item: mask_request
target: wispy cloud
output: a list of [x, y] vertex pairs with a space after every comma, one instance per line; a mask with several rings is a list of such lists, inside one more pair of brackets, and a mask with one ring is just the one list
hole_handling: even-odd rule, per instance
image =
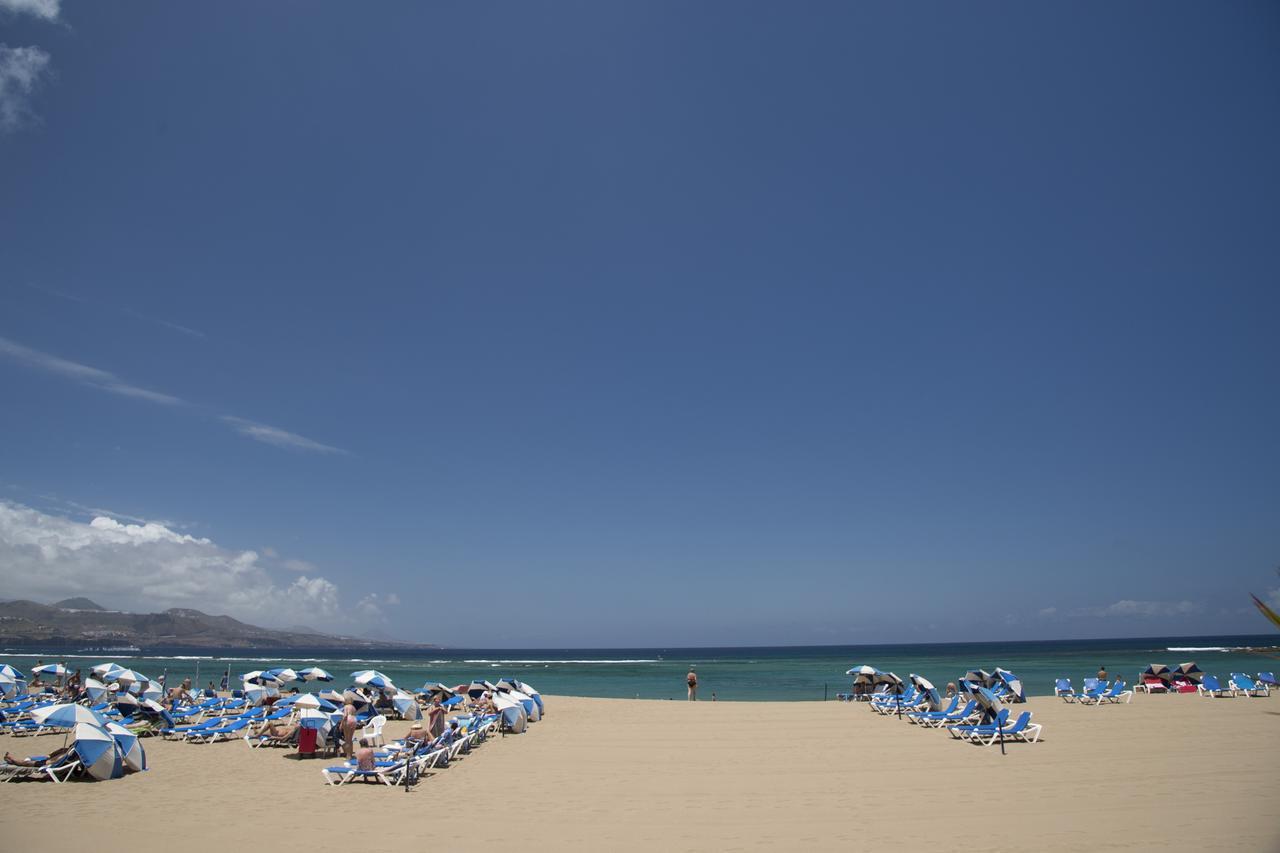
[[126, 382], [110, 372], [34, 350], [0, 336], [0, 353], [35, 368], [66, 377], [111, 393], [164, 405], [175, 406], [186, 405], [185, 401], [177, 397], [137, 386]]
[[17, 14], [29, 14], [48, 21], [55, 21], [59, 18], [61, 0], [0, 0], [0, 10]]
[[1174, 601], [1134, 600], [1124, 599], [1105, 606], [1084, 608], [1080, 611], [1081, 615], [1087, 615], [1100, 618], [1119, 617], [1142, 617], [1182, 615], [1198, 612], [1201, 608], [1196, 604], [1188, 600]]
[[30, 100], [37, 87], [50, 73], [50, 54], [36, 46], [12, 47], [0, 42], [0, 133], [14, 131], [36, 120], [35, 116], [30, 107]]
[[148, 323], [160, 326], [196, 338], [205, 339], [209, 336], [203, 331], [169, 320], [147, 314], [130, 307], [121, 307], [109, 302], [95, 301], [88, 298], [26, 281], [25, 286], [30, 289], [52, 297], [92, 307], [96, 311], [109, 310]]
[[161, 326], [188, 336], [199, 338], [208, 338], [205, 332], [164, 319], [148, 315], [130, 308], [122, 309], [124, 313], [141, 320]]
[[[111, 372], [41, 352], [0, 336], [0, 354], [33, 368], [74, 380], [82, 384], [118, 395], [164, 405], [189, 407], [206, 415], [212, 414], [207, 408], [194, 406], [181, 398], [128, 383]], [[322, 443], [293, 432], [233, 415], [223, 415], [216, 417], [240, 434], [258, 441], [286, 449], [327, 454], [349, 454], [346, 450]]]
[[257, 441], [283, 448], [313, 452], [346, 454], [345, 450], [325, 444], [279, 428], [235, 416], [225, 415], [219, 419], [231, 426], [238, 432]]

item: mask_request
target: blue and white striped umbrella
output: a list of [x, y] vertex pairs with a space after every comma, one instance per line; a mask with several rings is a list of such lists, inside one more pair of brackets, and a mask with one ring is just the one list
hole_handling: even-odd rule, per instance
[[123, 774], [123, 763], [120, 748], [112, 734], [100, 726], [82, 722], [75, 725], [73, 747], [88, 774], [98, 780], [120, 778]]
[[402, 719], [411, 720], [418, 720], [422, 719], [421, 709], [415, 697], [408, 693], [404, 692], [398, 692], [391, 700], [394, 707], [400, 715]]
[[18, 695], [26, 690], [26, 682], [18, 679], [4, 673], [0, 672], [0, 696], [9, 697]]
[[1015, 702], [1025, 702], [1025, 693], [1021, 680], [1010, 671], [1000, 668], [996, 668], [995, 673], [998, 678], [1004, 683], [1012, 695]]
[[298, 671], [298, 676], [305, 681], [323, 681], [328, 682], [334, 680], [334, 677], [327, 671], [319, 667], [309, 667]]
[[106, 681], [112, 680], [107, 677], [107, 673], [117, 670], [121, 670], [124, 668], [115, 662], [104, 662], [91, 668], [90, 672]]
[[89, 678], [85, 680], [84, 687], [86, 693], [92, 701], [96, 702], [106, 695], [108, 691], [105, 684], [98, 680], [93, 678]]
[[375, 670], [364, 670], [355, 672], [351, 674], [357, 685], [366, 686], [371, 686], [380, 689], [386, 689], [395, 687], [392, 680], [387, 676]]
[[293, 681], [299, 680], [299, 674], [291, 668], [285, 667], [268, 669], [265, 674], [271, 677], [271, 679], [280, 684], [284, 684]]
[[279, 692], [276, 688], [263, 685], [252, 685], [246, 685], [244, 692], [244, 697], [250, 705], [262, 705], [266, 699], [272, 696], [278, 696]]
[[135, 734], [117, 723], [111, 722], [106, 725], [107, 731], [111, 734], [119, 749], [123, 763], [130, 771], [139, 772], [147, 769], [145, 752], [139, 737]]
[[321, 710], [309, 708], [304, 708], [299, 711], [298, 721], [300, 727], [317, 729], [321, 740], [325, 739], [332, 728], [333, 722], [331, 714]]
[[112, 670], [108, 670], [103, 677], [109, 681], [118, 682], [123, 688], [130, 684], [140, 684], [149, 680], [146, 676], [133, 670], [125, 668], [117, 668]]
[[[165, 692], [164, 687], [159, 681], [150, 680], [143, 684], [136, 684], [131, 687], [131, 691], [144, 698], [159, 701], [163, 698]], [[137, 690], [132, 689], [137, 686]]]
[[65, 703], [36, 709], [31, 712], [31, 718], [40, 725], [53, 727], [70, 728], [78, 724], [85, 723], [101, 727], [105, 725], [106, 721], [102, 715], [82, 705]]
[[66, 675], [68, 671], [63, 665], [54, 663], [35, 667], [32, 670], [33, 673], [53, 675], [56, 676], [62, 676]]
[[25, 680], [25, 676], [23, 673], [12, 666], [7, 664], [0, 665], [0, 675], [4, 675], [16, 680]]

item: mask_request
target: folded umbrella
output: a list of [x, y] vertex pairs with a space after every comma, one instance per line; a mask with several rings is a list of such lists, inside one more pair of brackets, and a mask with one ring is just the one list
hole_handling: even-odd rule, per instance
[[147, 769], [145, 753], [140, 738], [134, 733], [114, 722], [109, 722], [105, 728], [112, 736], [120, 751], [122, 761], [127, 768], [135, 772], [140, 772]]
[[123, 763], [120, 749], [113, 735], [103, 727], [89, 723], [82, 722], [75, 725], [73, 747], [88, 774], [95, 779], [102, 780], [117, 778], [123, 775]]

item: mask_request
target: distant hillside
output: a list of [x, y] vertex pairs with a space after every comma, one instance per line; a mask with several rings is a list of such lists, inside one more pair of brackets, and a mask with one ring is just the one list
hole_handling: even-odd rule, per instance
[[[23, 600], [0, 603], [0, 646], [46, 645], [61, 646], [132, 644], [141, 648], [182, 646], [224, 648], [348, 648], [375, 645], [367, 639], [329, 635], [311, 631], [273, 630], [247, 624], [227, 616], [210, 615], [194, 609], [173, 608], [162, 613], [138, 614], [105, 610], [86, 598], [71, 598], [51, 606]], [[434, 646], [380, 641], [376, 645], [430, 648]]]
[[75, 597], [56, 602], [52, 606], [56, 608], [78, 610], [105, 611], [105, 609], [91, 600], [83, 597]]

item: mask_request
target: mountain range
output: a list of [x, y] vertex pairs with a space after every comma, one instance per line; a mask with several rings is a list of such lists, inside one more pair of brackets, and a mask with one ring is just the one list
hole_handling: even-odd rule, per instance
[[301, 648], [308, 649], [378, 647], [430, 648], [435, 646], [327, 634], [302, 626], [278, 630], [251, 625], [224, 615], [212, 615], [188, 608], [173, 608], [160, 613], [143, 614], [108, 610], [86, 598], [71, 598], [49, 605], [23, 600], [0, 602], [0, 646], [17, 647], [25, 646], [60, 647], [134, 645], [142, 649], [179, 647], [280, 649]]

